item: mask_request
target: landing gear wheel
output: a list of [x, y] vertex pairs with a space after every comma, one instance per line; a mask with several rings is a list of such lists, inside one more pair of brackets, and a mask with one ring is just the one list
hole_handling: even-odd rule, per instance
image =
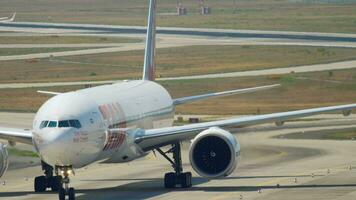
[[55, 192], [59, 191], [59, 188], [60, 190], [62, 183], [61, 185], [62, 177], [60, 176], [53, 176], [55, 177], [51, 177], [49, 180], [50, 186], [52, 191]]
[[191, 182], [192, 176], [193, 175], [189, 172], [185, 173], [180, 174], [180, 183], [182, 188], [188, 188], [192, 186], [192, 180]]
[[65, 200], [65, 197], [66, 193], [64, 188], [60, 188], [58, 192], [58, 194], [59, 200]]
[[34, 183], [34, 188], [35, 192], [43, 192], [45, 191], [47, 187], [46, 186], [46, 177], [44, 176], [38, 176], [40, 177], [36, 177]]
[[[181, 154], [180, 143], [174, 143], [176, 144], [172, 144], [172, 148], [166, 152], [164, 152], [159, 148], [156, 149], [159, 153], [171, 163], [173, 168], [175, 172], [166, 173], [164, 179], [164, 184], [165, 188], [173, 188], [177, 186], [175, 185], [179, 185], [183, 188], [188, 188], [192, 186], [192, 174], [189, 172], [183, 173]], [[171, 152], [173, 155], [173, 159], [172, 159], [166, 155]]]
[[164, 179], [165, 184], [165, 188], [174, 188], [175, 186], [175, 173], [171, 172], [172, 173], [166, 173]]
[[52, 191], [58, 191], [61, 185], [61, 177], [57, 176], [53, 176], [53, 167], [43, 161], [41, 161], [42, 172], [43, 170], [44, 172], [45, 176], [39, 176], [35, 178], [34, 183], [34, 188], [35, 192], [45, 192], [47, 188], [51, 188]]
[[74, 188], [69, 188], [68, 193], [68, 200], [75, 200], [75, 192]]
[[75, 200], [75, 191], [73, 187], [69, 187], [70, 181], [69, 175], [74, 174], [72, 166], [56, 166], [56, 170], [60, 172], [62, 176], [58, 177], [55, 181], [55, 182], [59, 181], [60, 183], [60, 187], [58, 192], [59, 200], [65, 200], [66, 196], [68, 196], [68, 200]]

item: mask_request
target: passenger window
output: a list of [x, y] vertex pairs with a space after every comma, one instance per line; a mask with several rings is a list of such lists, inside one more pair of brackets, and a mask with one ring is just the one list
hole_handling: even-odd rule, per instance
[[57, 127], [57, 121], [50, 121], [48, 125], [48, 127], [54, 128], [52, 127]]
[[64, 121], [59, 121], [58, 126], [58, 127], [62, 128], [60, 127], [71, 127], [69, 125], [69, 121], [67, 120], [62, 120]]
[[78, 129], [81, 128], [81, 122], [80, 124], [79, 120], [69, 120], [70, 126]]

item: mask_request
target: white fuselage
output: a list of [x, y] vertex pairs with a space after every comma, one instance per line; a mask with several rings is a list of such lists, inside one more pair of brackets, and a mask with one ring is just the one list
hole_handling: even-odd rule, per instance
[[[168, 92], [161, 86], [155, 82], [139, 80], [140, 81], [126, 81], [114, 84], [95, 87], [57, 95], [53, 97], [41, 106], [35, 117], [33, 124], [33, 142], [42, 160], [53, 166], [72, 166], [75, 168], [79, 168], [97, 161], [116, 162], [126, 162], [142, 156], [147, 155], [134, 142], [135, 135], [139, 134], [136, 130], [168, 127], [173, 124], [174, 108], [172, 99]], [[81, 124], [80, 128], [67, 126], [59, 127], [58, 122], [65, 122], [69, 120], [78, 120]], [[51, 127], [40, 127], [43, 121], [52, 122]], [[54, 122], [58, 123], [54, 127]]]

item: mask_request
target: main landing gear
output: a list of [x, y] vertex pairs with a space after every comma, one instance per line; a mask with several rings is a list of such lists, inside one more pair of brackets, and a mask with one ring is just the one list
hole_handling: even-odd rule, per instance
[[[75, 192], [74, 188], [70, 187], [69, 186], [70, 181], [69, 176], [70, 175], [73, 173], [73, 170], [71, 166], [59, 166], [61, 167], [56, 167], [57, 172], [59, 170], [62, 176], [63, 176], [61, 184], [61, 186], [58, 192], [59, 200], [65, 200], [66, 195], [68, 196], [68, 200], [75, 200]], [[63, 185], [64, 183], [64, 187], [63, 189]]]
[[[176, 144], [172, 144], [172, 148], [165, 152], [163, 152], [160, 148], [156, 148], [157, 151], [172, 164], [172, 166], [175, 172], [166, 173], [164, 178], [164, 182], [165, 188], [175, 188], [178, 184], [182, 188], [188, 188], [192, 186], [192, 173], [188, 172], [183, 173], [182, 163], [181, 156], [181, 150], [180, 143], [174, 143]], [[173, 154], [173, 160], [169, 157], [167, 156], [168, 152]]]
[[59, 191], [61, 184], [62, 179], [61, 176], [54, 176], [53, 173], [53, 167], [42, 161], [41, 162], [42, 170], [43, 170], [45, 175], [36, 177], [34, 181], [34, 188], [35, 192], [44, 192], [49, 188], [53, 191]]

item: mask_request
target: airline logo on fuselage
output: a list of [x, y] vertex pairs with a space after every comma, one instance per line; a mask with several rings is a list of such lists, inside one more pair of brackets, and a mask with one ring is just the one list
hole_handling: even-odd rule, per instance
[[126, 136], [126, 134], [121, 132], [114, 132], [108, 131], [107, 134], [107, 141], [103, 149], [105, 151], [118, 148], [124, 143]]
[[110, 131], [110, 129], [117, 128], [122, 128], [122, 129], [126, 128], [126, 118], [123, 110], [120, 104], [118, 103], [111, 103], [107, 104], [101, 105], [99, 107], [100, 112], [105, 120], [109, 123], [109, 125], [108, 129], [109, 129], [106, 134], [106, 142], [103, 149], [105, 151], [115, 149], [121, 147], [121, 146], [124, 142], [126, 137], [126, 135], [124, 131]]

